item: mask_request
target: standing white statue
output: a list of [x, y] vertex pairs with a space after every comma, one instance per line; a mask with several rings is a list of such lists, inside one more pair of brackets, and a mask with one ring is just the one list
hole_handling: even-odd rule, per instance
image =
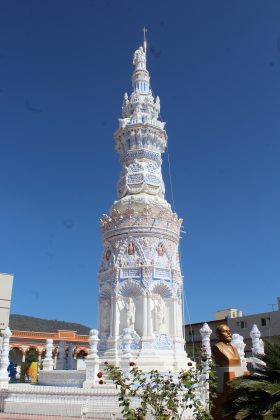
[[243, 336], [240, 335], [236, 333], [235, 332], [232, 336], [231, 344], [236, 348], [239, 354], [241, 363], [241, 367], [242, 367], [245, 369], [243, 370], [247, 370], [247, 364], [245, 356], [245, 350], [246, 345], [244, 342]]
[[160, 332], [161, 331], [161, 327], [165, 320], [164, 316], [165, 312], [165, 308], [164, 301], [159, 296], [159, 298], [155, 300], [155, 308], [154, 306], [155, 314], [155, 330], [156, 332]]
[[125, 304], [127, 321], [127, 327], [132, 331], [134, 330], [135, 318], [135, 305], [132, 298], [130, 296], [128, 299], [128, 302]]
[[261, 334], [256, 324], [254, 324], [250, 333], [250, 336], [252, 340], [252, 350], [253, 354], [264, 354], [264, 344], [262, 339], [260, 339]]
[[135, 64], [135, 70], [142, 69], [146, 69], [146, 55], [144, 51], [142, 46], [140, 46], [139, 49], [136, 50], [134, 54], [133, 61], [134, 66]]

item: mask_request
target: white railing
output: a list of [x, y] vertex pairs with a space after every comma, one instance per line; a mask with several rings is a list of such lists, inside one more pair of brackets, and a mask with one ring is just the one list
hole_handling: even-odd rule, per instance
[[33, 394], [28, 396], [23, 393], [11, 393], [8, 391], [0, 391], [0, 419], [34, 420], [42, 420], [46, 419], [55, 420], [64, 420], [68, 419], [77, 420], [81, 418], [81, 398], [71, 396], [71, 404], [69, 404], [69, 396], [60, 394], [61, 395], [51, 395], [48, 399], [45, 395], [39, 394]]

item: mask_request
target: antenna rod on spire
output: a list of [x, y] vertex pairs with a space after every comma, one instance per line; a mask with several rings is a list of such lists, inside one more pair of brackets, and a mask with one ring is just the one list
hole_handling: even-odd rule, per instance
[[143, 29], [144, 38], [144, 42], [143, 44], [144, 48], [144, 52], [146, 53], [147, 47], [146, 34], [147, 30], [145, 26]]

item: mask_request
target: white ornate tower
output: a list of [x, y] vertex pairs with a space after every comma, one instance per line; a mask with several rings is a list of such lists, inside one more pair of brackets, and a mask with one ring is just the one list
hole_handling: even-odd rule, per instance
[[135, 67], [132, 77], [133, 91], [129, 98], [125, 92], [122, 108], [122, 116], [119, 120], [119, 127], [114, 136], [122, 167], [118, 183], [118, 200], [114, 202], [109, 215], [104, 215], [101, 219], [104, 249], [99, 276], [99, 323], [100, 337], [99, 350], [102, 358], [118, 364], [127, 359], [128, 347], [129, 342], [131, 356], [142, 369], [177, 370], [187, 367], [187, 356], [184, 350], [184, 344], [182, 322], [182, 278], [178, 250], [181, 221], [164, 198], [165, 189], [161, 171], [162, 155], [167, 144], [167, 136], [164, 123], [159, 121], [160, 101], [158, 97], [154, 98], [150, 89], [150, 77], [146, 67], [146, 52], [145, 45], [134, 52], [133, 63]]

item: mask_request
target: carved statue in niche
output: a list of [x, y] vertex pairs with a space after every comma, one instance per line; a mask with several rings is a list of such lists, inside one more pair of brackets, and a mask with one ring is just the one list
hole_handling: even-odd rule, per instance
[[156, 266], [164, 268], [169, 268], [169, 262], [168, 257], [165, 250], [165, 245], [164, 247], [163, 243], [159, 243], [156, 248], [156, 252], [154, 252], [154, 257], [152, 263]]
[[109, 300], [107, 299], [102, 302], [102, 307], [101, 305], [102, 311], [101, 309], [102, 315], [101, 317], [102, 321], [102, 328], [104, 332], [109, 332], [110, 330], [110, 315], [111, 305]]
[[111, 254], [111, 250], [109, 249], [107, 249], [105, 254], [105, 258], [108, 262], [110, 260]]
[[127, 250], [128, 255], [134, 255], [135, 251], [135, 246], [133, 241], [130, 241], [128, 245]]
[[124, 256], [125, 260], [125, 264], [123, 265], [130, 266], [139, 266], [140, 262], [141, 259], [137, 249], [136, 248], [135, 243], [132, 241], [130, 241], [127, 247], [127, 252]]
[[104, 254], [101, 267], [101, 271], [104, 271], [112, 267], [113, 262], [112, 259], [112, 253], [110, 249], [108, 248], [107, 248]]
[[154, 311], [154, 316], [155, 330], [156, 332], [160, 332], [162, 324], [165, 322], [165, 316], [164, 318], [165, 312], [165, 305], [163, 299], [159, 296], [153, 301], [155, 302]]
[[127, 326], [129, 328], [132, 330], [134, 330], [135, 318], [135, 314], [136, 310], [135, 305], [132, 298], [130, 297], [129, 297], [127, 302], [125, 305], [126, 310]]
[[159, 243], [157, 249], [158, 256], [163, 256], [165, 251], [164, 252], [164, 247], [162, 243]]

